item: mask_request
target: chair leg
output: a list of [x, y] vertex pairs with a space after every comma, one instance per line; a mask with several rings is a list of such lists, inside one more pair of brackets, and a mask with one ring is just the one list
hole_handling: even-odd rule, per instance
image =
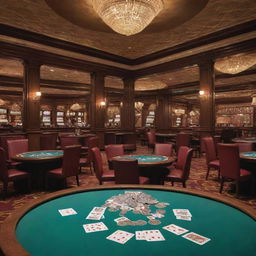
[[31, 187], [31, 179], [30, 176], [27, 180], [28, 190], [29, 194], [32, 190]]
[[3, 185], [3, 200], [5, 200], [7, 195], [8, 182], [4, 182]]
[[240, 183], [238, 179], [236, 182], [236, 192], [235, 196], [238, 197], [240, 190]]
[[206, 181], [208, 179], [209, 171], [210, 171], [210, 167], [208, 167], [207, 170], [206, 177]]
[[183, 184], [183, 188], [186, 188], [186, 181], [183, 181], [182, 184]]
[[79, 178], [77, 174], [76, 176], [77, 186], [80, 186], [79, 182]]
[[222, 193], [224, 182], [224, 178], [222, 177], [221, 176], [220, 187], [219, 193]]
[[48, 176], [46, 172], [45, 179], [45, 190], [48, 190]]
[[220, 178], [220, 169], [218, 169], [218, 181]]
[[171, 182], [172, 186], [174, 186], [174, 182], [172, 180]]
[[256, 177], [254, 176], [252, 176], [251, 179], [251, 191], [253, 197], [255, 194], [255, 179]]

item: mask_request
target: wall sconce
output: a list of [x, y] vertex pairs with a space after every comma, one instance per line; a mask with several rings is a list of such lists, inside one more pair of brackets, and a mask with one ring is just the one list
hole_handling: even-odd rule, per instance
[[40, 91], [38, 91], [34, 93], [33, 96], [33, 100], [39, 100], [41, 96], [42, 95]]
[[106, 102], [104, 101], [100, 101], [99, 106], [101, 107], [105, 107], [106, 106]]
[[205, 95], [205, 91], [204, 90], [200, 90], [199, 93], [200, 96], [204, 96]]
[[252, 95], [252, 101], [251, 105], [254, 106], [256, 106], [256, 94], [254, 95]]

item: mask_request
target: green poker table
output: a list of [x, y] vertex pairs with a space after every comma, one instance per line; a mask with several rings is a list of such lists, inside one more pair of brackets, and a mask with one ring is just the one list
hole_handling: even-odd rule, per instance
[[[194, 190], [174, 188], [167, 188], [163, 186], [117, 185], [115, 186], [103, 186], [84, 189], [80, 188], [58, 191], [35, 201], [14, 212], [3, 224], [0, 231], [0, 246], [3, 255], [8, 256], [47, 256], [55, 255], [62, 256], [101, 256], [106, 255], [139, 256], [144, 255], [157, 256], [161, 255], [196, 256], [214, 255], [237, 256], [250, 256], [256, 253], [256, 214], [255, 210], [237, 200]], [[144, 226], [118, 226], [114, 219], [120, 217], [119, 211], [112, 212], [107, 209], [104, 214], [104, 218], [99, 221], [85, 219], [94, 206], [102, 206], [106, 200], [113, 196], [124, 193], [126, 191], [141, 191], [149, 194], [161, 202], [166, 202], [170, 204], [165, 208], [166, 212], [159, 225], [152, 225], [148, 223]], [[121, 230], [133, 233], [143, 230], [160, 230], [166, 240], [152, 242], [136, 240], [134, 235], [126, 244], [120, 244], [105, 238], [117, 230]], [[200, 245], [167, 231], [163, 227], [170, 224], [174, 224], [201, 235], [212, 239], [204, 245]], [[90, 233], [84, 233], [83, 224], [102, 222], [107, 226], [108, 230]], [[174, 215], [173, 209], [189, 209], [192, 215], [192, 221], [177, 220]], [[59, 214], [58, 209], [73, 208], [78, 214], [63, 217]], [[146, 216], [129, 212], [124, 215], [131, 220], [147, 220]], [[154, 206], [151, 206], [151, 212], [155, 212]]]

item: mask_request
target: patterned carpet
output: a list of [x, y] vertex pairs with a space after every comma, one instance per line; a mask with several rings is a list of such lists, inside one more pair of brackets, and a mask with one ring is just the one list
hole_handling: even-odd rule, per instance
[[[206, 170], [206, 164], [205, 157], [203, 156], [200, 158], [193, 158], [191, 168], [189, 180], [187, 182], [187, 187], [198, 190], [205, 191], [219, 195], [218, 191], [219, 189], [219, 183], [216, 179], [217, 175], [217, 171], [211, 171], [208, 180], [205, 180]], [[51, 193], [51, 191], [33, 191], [29, 194], [17, 194], [14, 189], [11, 183], [8, 190], [8, 195], [5, 201], [0, 200], [0, 224], [15, 210], [19, 208], [25, 204], [46, 194]], [[84, 187], [91, 187], [99, 184], [95, 176], [91, 175], [89, 169], [83, 169], [83, 173], [79, 177], [80, 181], [80, 185]], [[256, 196], [252, 197], [248, 192], [247, 194], [248, 188], [244, 186], [243, 191], [237, 200], [242, 201], [256, 210]], [[233, 198], [235, 193], [231, 190], [235, 187], [230, 183], [226, 183], [223, 189], [222, 197], [228, 197]], [[137, 149], [137, 153], [143, 154], [144, 153], [150, 153], [147, 148], [147, 147], [139, 145]], [[68, 180], [68, 187], [75, 187], [76, 183], [75, 178], [71, 177]], [[171, 183], [166, 183], [165, 186], [171, 186]], [[173, 186], [182, 186], [178, 183]], [[103, 154], [104, 159], [106, 163], [106, 161], [104, 152]], [[0, 189], [2, 189], [2, 183]]]

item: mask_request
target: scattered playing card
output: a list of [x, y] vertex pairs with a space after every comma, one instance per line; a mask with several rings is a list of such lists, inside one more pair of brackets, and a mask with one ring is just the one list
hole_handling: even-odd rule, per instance
[[121, 244], [124, 244], [130, 239], [135, 235], [133, 233], [125, 232], [127, 231], [118, 230], [114, 232], [114, 233], [107, 237], [107, 239], [114, 241]]
[[210, 239], [200, 235], [193, 232], [189, 232], [191, 233], [188, 233], [182, 236], [182, 237], [200, 245], [204, 245], [206, 243], [212, 239]]
[[120, 217], [113, 220], [117, 223], [120, 221], [130, 220], [128, 218], [124, 217]]
[[177, 215], [175, 216], [179, 215], [192, 217], [192, 215], [188, 209], [173, 209], [174, 215]]
[[74, 215], [78, 213], [72, 208], [68, 208], [66, 209], [62, 209], [58, 210], [61, 215], [64, 216]]
[[145, 231], [137, 231], [135, 232], [136, 238], [136, 240], [146, 240], [146, 236], [144, 232]]
[[152, 213], [152, 216], [155, 218], [162, 218], [166, 216], [160, 213]]
[[164, 241], [165, 239], [159, 230], [145, 230], [144, 233], [146, 237], [146, 240], [151, 242], [156, 241]]
[[177, 235], [180, 235], [185, 233], [189, 231], [190, 230], [187, 230], [174, 224], [171, 224], [162, 228], [173, 233]]
[[146, 217], [150, 220], [155, 219], [155, 217], [153, 216], [148, 216]]
[[176, 215], [176, 219], [182, 220], [191, 221], [192, 220], [191, 217], [187, 216], [180, 215]]
[[99, 231], [103, 231], [108, 230], [107, 226], [102, 222], [97, 222], [99, 223], [85, 224], [84, 223], [83, 227], [86, 233], [96, 232]]
[[105, 207], [94, 207], [91, 212], [90, 212], [86, 218], [87, 219], [94, 220], [98, 220], [102, 219], [102, 215], [103, 216], [106, 209]]

